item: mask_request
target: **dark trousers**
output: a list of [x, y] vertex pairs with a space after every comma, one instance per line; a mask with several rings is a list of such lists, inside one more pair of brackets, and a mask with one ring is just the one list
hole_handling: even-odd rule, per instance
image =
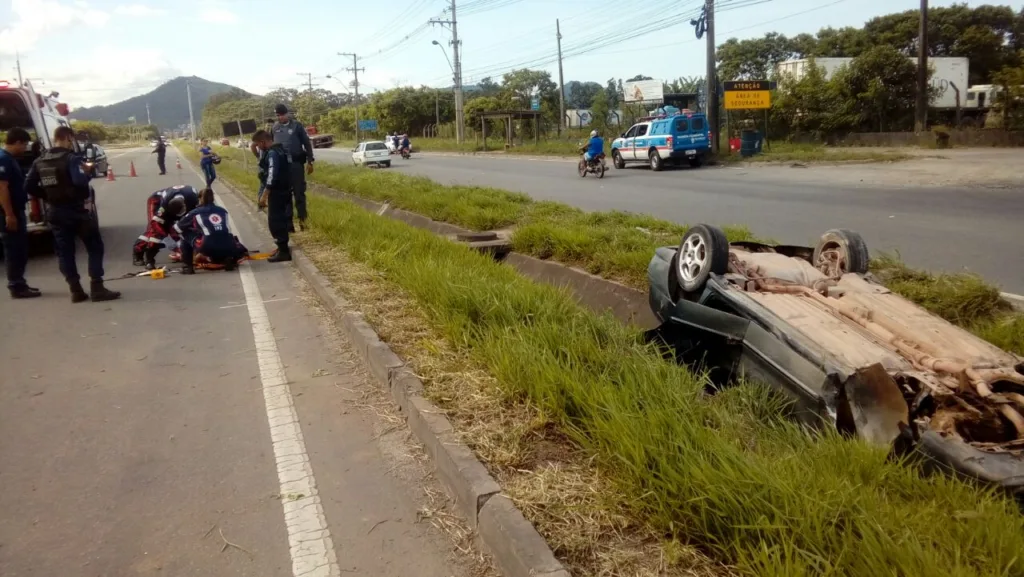
[[202, 165], [202, 168], [207, 186], [208, 188], [217, 177], [215, 168], [213, 164], [209, 162], [209, 164]]
[[306, 192], [307, 187], [306, 180], [305, 165], [300, 163], [292, 162], [289, 167], [290, 173], [290, 179], [294, 201], [294, 214], [291, 201], [288, 205], [287, 218], [288, 222], [291, 222], [296, 212], [300, 221], [305, 221], [307, 217]]
[[102, 280], [104, 275], [103, 263], [104, 247], [98, 224], [91, 213], [82, 206], [61, 206], [59, 207], [48, 207], [47, 218], [53, 232], [59, 264], [59, 269], [69, 284], [79, 283], [80, 279], [76, 262], [76, 239], [81, 239], [88, 253], [88, 272], [91, 279], [97, 281]]
[[271, 190], [265, 192], [267, 198], [268, 228], [279, 250], [287, 249], [289, 241], [289, 230], [291, 223], [291, 216], [290, 211], [292, 203], [292, 194], [290, 190]]
[[6, 230], [4, 213], [0, 210], [0, 239], [3, 243], [6, 273], [9, 289], [19, 289], [27, 286], [24, 276], [28, 260], [28, 239], [26, 218], [23, 209], [14, 208], [18, 213], [17, 217], [18, 223], [17, 228], [13, 230]]
[[159, 170], [160, 170], [160, 174], [166, 174], [165, 155], [161, 154], [157, 154], [157, 162]]

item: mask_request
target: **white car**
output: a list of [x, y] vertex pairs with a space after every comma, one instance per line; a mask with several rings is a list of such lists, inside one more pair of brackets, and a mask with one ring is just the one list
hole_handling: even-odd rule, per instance
[[386, 144], [381, 141], [371, 141], [358, 144], [353, 150], [352, 159], [354, 165], [378, 165], [386, 167], [391, 167], [390, 152]]

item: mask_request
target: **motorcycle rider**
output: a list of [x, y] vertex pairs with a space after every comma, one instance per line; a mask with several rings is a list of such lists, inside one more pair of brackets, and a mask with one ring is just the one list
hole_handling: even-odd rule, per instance
[[604, 141], [600, 136], [598, 131], [596, 129], [591, 131], [589, 140], [586, 146], [581, 149], [584, 153], [584, 158], [587, 163], [590, 164], [604, 154]]
[[402, 137], [400, 151], [403, 155], [408, 155], [411, 151], [411, 144], [407, 134], [403, 134]]
[[148, 270], [155, 268], [155, 256], [164, 245], [164, 240], [169, 234], [174, 241], [178, 241], [180, 237], [172, 227], [183, 215], [199, 206], [199, 197], [197, 191], [190, 185], [176, 185], [153, 192], [147, 200], [147, 227], [143, 234], [139, 236], [133, 247], [133, 263], [136, 267], [145, 265]]

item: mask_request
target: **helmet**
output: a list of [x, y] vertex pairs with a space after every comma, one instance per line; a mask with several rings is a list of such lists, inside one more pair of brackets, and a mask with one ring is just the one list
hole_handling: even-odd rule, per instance
[[598, 136], [598, 131], [596, 130], [592, 130], [590, 134], [590, 137], [594, 137]]
[[183, 197], [177, 196], [169, 200], [167, 208], [168, 212], [175, 216], [181, 217], [180, 216], [184, 215], [186, 206]]

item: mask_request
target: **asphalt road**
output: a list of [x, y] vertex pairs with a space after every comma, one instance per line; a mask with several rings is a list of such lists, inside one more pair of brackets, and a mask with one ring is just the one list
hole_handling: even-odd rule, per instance
[[[800, 169], [777, 167], [676, 169], [655, 173], [643, 167], [612, 170], [601, 180], [577, 177], [573, 160], [547, 159], [495, 158], [424, 154], [394, 161], [392, 170], [425, 176], [444, 183], [491, 186], [529, 194], [536, 199], [558, 201], [592, 211], [618, 210], [650, 214], [679, 223], [743, 224], [757, 235], [788, 244], [814, 244], [821, 233], [830, 228], [849, 228], [861, 233], [872, 251], [897, 251], [908, 264], [936, 271], [974, 271], [1012, 293], [1024, 293], [1024, 225], [1024, 192], [1021, 188], [893, 187], [829, 183], [829, 172], [815, 167]], [[321, 159], [350, 163], [349, 151], [332, 149], [317, 152]]]
[[[163, 280], [129, 279], [110, 282], [125, 294], [120, 302], [71, 304], [53, 256], [44, 254], [31, 259], [27, 277], [45, 296], [18, 302], [0, 294], [0, 314], [5, 332], [0, 350], [0, 575], [101, 577], [147, 575], [184, 576], [463, 576], [467, 572], [446, 538], [427, 523], [417, 522], [426, 474], [410, 453], [404, 434], [365, 409], [363, 395], [374, 388], [346, 343], [337, 341], [306, 302], [292, 266], [255, 261], [236, 272], [201, 272], [192, 278], [174, 274]], [[111, 161], [117, 174], [128, 175], [128, 160], [134, 160], [140, 177], [96, 182], [109, 279], [131, 271], [130, 246], [145, 224], [145, 198], [153, 190], [181, 182], [198, 184], [198, 176], [188, 168], [159, 177], [148, 150], [134, 150]], [[223, 196], [236, 232], [252, 250], [271, 246], [228, 196]]]

